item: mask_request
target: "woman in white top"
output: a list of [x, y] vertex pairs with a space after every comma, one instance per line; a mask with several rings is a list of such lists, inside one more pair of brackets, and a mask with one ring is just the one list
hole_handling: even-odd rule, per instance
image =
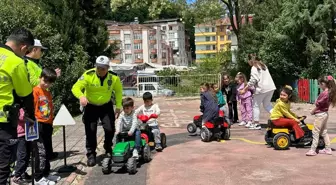
[[244, 89], [239, 92], [242, 93], [242, 94], [246, 92], [249, 86], [250, 87], [255, 87], [255, 93], [253, 97], [253, 123], [245, 126], [247, 127], [258, 130], [262, 128], [259, 124], [260, 114], [260, 105], [262, 104], [266, 111], [270, 113], [273, 107], [271, 103], [271, 99], [276, 88], [272, 78], [266, 65], [262, 62], [261, 62], [259, 58], [254, 55], [250, 54], [248, 62], [251, 67], [251, 72], [250, 79], [247, 85]]

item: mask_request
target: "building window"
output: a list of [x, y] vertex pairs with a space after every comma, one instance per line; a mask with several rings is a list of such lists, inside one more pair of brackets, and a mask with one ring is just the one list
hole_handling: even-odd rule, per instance
[[137, 59], [143, 59], [143, 55], [141, 53], [137, 53], [136, 55], [135, 53], [135, 59], [139, 60]]
[[169, 30], [173, 30], [173, 27], [171, 26], [169, 26]]
[[223, 41], [224, 41], [224, 36], [220, 36], [220, 40]]
[[175, 41], [169, 41], [169, 45], [172, 47], [175, 47]]
[[205, 29], [205, 32], [209, 32], [209, 28], [207, 26]]
[[131, 50], [131, 44], [125, 44], [125, 50]]
[[141, 40], [142, 38], [142, 34], [137, 33], [135, 34], [134, 35], [134, 39], [137, 40]]
[[138, 44], [134, 44], [134, 49], [138, 49], [136, 50], [142, 49], [142, 44], [140, 43], [136, 43]]
[[212, 36], [212, 41], [216, 41], [216, 36]]
[[125, 60], [127, 60], [132, 59], [132, 55], [130, 54], [125, 54]]
[[212, 32], [215, 32], [215, 27], [212, 27]]
[[228, 38], [226, 39], [231, 40], [231, 35], [227, 35]]
[[169, 38], [175, 38], [175, 34], [173, 33], [169, 33]]
[[125, 40], [129, 40], [130, 38], [130, 34], [124, 34], [124, 38]]
[[206, 50], [211, 50], [211, 46], [210, 45], [206, 45]]
[[163, 25], [162, 30], [166, 30], [166, 26], [164, 26]]
[[206, 37], [206, 41], [210, 41], [210, 37]]
[[224, 32], [224, 26], [221, 26], [220, 28], [220, 32]]
[[149, 40], [155, 40], [155, 36], [151, 35], [149, 35]]
[[220, 49], [224, 49], [225, 45], [223, 44], [221, 44], [220, 47]]
[[216, 45], [212, 45], [212, 50], [216, 50]]

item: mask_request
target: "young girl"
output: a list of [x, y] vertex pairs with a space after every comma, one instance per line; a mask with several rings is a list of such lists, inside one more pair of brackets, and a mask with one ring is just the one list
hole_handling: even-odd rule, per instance
[[336, 85], [334, 80], [332, 76], [326, 76], [324, 77], [323, 77], [318, 80], [319, 84], [319, 86], [322, 90], [322, 91], [315, 103], [315, 107], [311, 112], [312, 115], [315, 115], [315, 119], [313, 133], [313, 142], [311, 146], [311, 149], [305, 154], [308, 156], [313, 156], [317, 155], [316, 150], [318, 143], [320, 135], [323, 137], [325, 143], [325, 147], [324, 149], [319, 151], [318, 153], [320, 154], [324, 154], [331, 155], [332, 151], [330, 147], [330, 140], [328, 135], [327, 130], [328, 110], [331, 103], [333, 107], [336, 105]]
[[290, 109], [290, 104], [291, 102], [295, 102], [296, 99], [291, 86], [287, 85], [281, 90], [280, 97], [277, 101], [271, 113], [270, 118], [275, 126], [280, 126], [292, 128], [294, 130], [296, 139], [300, 139], [304, 136], [304, 132], [300, 126], [299, 125], [300, 121], [296, 115]]
[[201, 85], [201, 93], [202, 91], [201, 98], [201, 111], [203, 112], [202, 121], [202, 125], [208, 121], [211, 121], [217, 117], [218, 117], [219, 108], [216, 102], [216, 100], [213, 96], [211, 91], [210, 90], [210, 86], [208, 83], [204, 83], [202, 84]]
[[242, 120], [239, 126], [243, 126], [244, 125], [247, 127], [251, 127], [252, 123], [252, 113], [253, 109], [252, 104], [252, 89], [250, 86], [249, 90], [242, 94], [239, 93], [239, 91], [243, 89], [247, 86], [247, 82], [246, 77], [243, 73], [239, 72], [238, 73], [236, 76], [238, 84], [237, 93], [237, 100], [240, 101], [240, 109], [242, 117]]

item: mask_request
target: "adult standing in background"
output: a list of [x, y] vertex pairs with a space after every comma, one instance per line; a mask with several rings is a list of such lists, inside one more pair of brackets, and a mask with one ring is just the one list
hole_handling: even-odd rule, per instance
[[229, 75], [228, 74], [224, 74], [223, 77], [223, 84], [221, 89], [222, 93], [226, 95], [229, 111], [229, 117], [231, 124], [237, 123], [238, 122], [238, 118], [237, 101], [237, 97], [236, 99], [237, 91], [237, 84], [236, 82], [231, 80]]
[[[34, 39], [34, 43], [33, 47], [31, 47], [25, 57], [27, 63], [26, 64], [29, 76], [29, 79], [32, 86], [33, 87], [37, 86], [40, 82], [40, 76], [42, 72], [42, 68], [38, 65], [41, 64], [40, 60], [42, 56], [44, 51], [48, 49], [42, 45], [41, 41], [37, 39]], [[53, 152], [52, 140], [53, 126], [50, 124], [43, 124], [43, 132], [45, 132], [43, 140], [45, 144], [45, 146], [47, 157], [50, 160], [57, 158], [58, 154], [59, 153]], [[58, 78], [61, 74], [61, 71], [58, 67], [55, 71]]]
[[255, 93], [253, 97], [253, 123], [249, 125], [245, 125], [251, 129], [260, 130], [261, 128], [260, 123], [259, 125], [260, 113], [260, 106], [262, 103], [264, 108], [267, 112], [271, 113], [273, 107], [271, 103], [271, 101], [274, 91], [276, 87], [267, 67], [259, 58], [255, 55], [250, 54], [248, 57], [248, 62], [251, 67], [251, 72], [250, 79], [247, 85], [244, 89], [239, 92], [243, 94], [247, 91], [249, 87], [255, 87]]
[[0, 171], [0, 184], [3, 185], [7, 184], [7, 180], [10, 174], [10, 163], [13, 155], [15, 155], [13, 148], [17, 144], [13, 141], [17, 138], [17, 133], [18, 109], [14, 106], [16, 103], [14, 99], [19, 98], [21, 99], [26, 112], [25, 116], [35, 121], [34, 106], [34, 98], [32, 92], [32, 87], [28, 79], [28, 74], [24, 59], [22, 58], [28, 50], [34, 43], [34, 38], [31, 32], [23, 28], [21, 28], [12, 32], [10, 36], [9, 36], [5, 45], [0, 45], [0, 91], [1, 95], [0, 102]]

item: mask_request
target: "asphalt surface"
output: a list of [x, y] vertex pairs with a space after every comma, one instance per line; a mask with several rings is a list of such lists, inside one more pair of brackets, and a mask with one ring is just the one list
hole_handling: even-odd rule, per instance
[[[103, 175], [100, 163], [98, 164], [100, 165], [96, 165], [92, 170], [90, 177], [85, 180], [85, 185], [109, 185], [113, 184], [134, 185], [146, 185], [147, 174], [148, 164], [141, 164], [141, 167], [138, 168], [138, 172], [137, 173], [133, 175], [129, 175], [125, 170], [118, 168], [117, 167], [112, 169], [112, 173], [107, 175]], [[172, 146], [181, 144], [192, 141], [199, 140], [200, 138], [196, 136], [191, 136], [190, 137], [188, 133], [178, 133], [180, 134], [167, 135], [167, 147], [171, 147]], [[156, 159], [155, 158], [156, 153], [154, 150], [152, 154], [152, 161]], [[99, 161], [101, 157], [98, 157], [97, 161]], [[164, 149], [163, 152], [165, 152]]]

